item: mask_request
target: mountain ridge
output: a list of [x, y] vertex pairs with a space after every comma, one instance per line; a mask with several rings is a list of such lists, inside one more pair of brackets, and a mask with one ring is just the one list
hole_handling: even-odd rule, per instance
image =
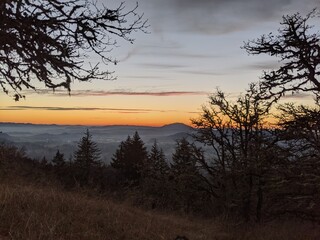
[[24, 126], [42, 126], [51, 127], [49, 126], [56, 127], [90, 127], [94, 128], [105, 127], [140, 127], [159, 128], [175, 127], [179, 126], [181, 127], [184, 126], [189, 128], [193, 128], [192, 127], [186, 124], [178, 122], [171, 123], [165, 124], [161, 126], [157, 126], [141, 125], [133, 125], [127, 124], [119, 125], [115, 124], [111, 125], [86, 125], [74, 124], [76, 125], [68, 124], [41, 124], [29, 123], [25, 123], [5, 122], [0, 122], [0, 127], [1, 125]]

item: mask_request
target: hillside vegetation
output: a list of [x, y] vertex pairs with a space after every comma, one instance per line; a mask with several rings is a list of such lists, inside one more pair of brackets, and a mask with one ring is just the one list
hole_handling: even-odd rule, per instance
[[172, 215], [141, 210], [124, 204], [115, 203], [107, 199], [90, 196], [83, 192], [67, 192], [53, 186], [45, 187], [28, 183], [17, 184], [7, 181], [0, 183], [0, 239], [108, 239], [112, 240], [121, 239], [142, 239], [151, 240], [173, 239], [178, 235], [184, 235], [193, 240], [226, 239], [259, 239], [263, 240], [290, 239], [299, 239], [304, 240], [319, 239], [320, 231], [314, 226], [301, 223], [288, 223], [248, 226], [220, 224], [218, 220], [206, 220], [194, 219], [190, 216], [182, 217]]
[[[319, 239], [320, 233], [318, 226], [307, 222], [294, 222], [288, 221], [249, 225], [231, 221], [227, 222], [219, 218], [213, 218], [207, 219], [167, 212], [153, 211], [135, 207], [127, 201], [118, 202], [106, 193], [100, 195], [93, 189], [75, 188], [67, 190], [47, 172], [41, 169], [41, 165], [26, 160], [16, 161], [11, 162], [1, 161], [0, 174], [0, 239], [73, 239], [144, 240], [153, 240], [174, 239], [178, 235], [184, 235], [190, 240], [225, 240], [238, 239], [249, 240], [253, 239], [270, 240], [300, 239], [307, 240]], [[16, 151], [14, 158], [22, 158]]]
[[[210, 96], [208, 104], [204, 105], [198, 117], [191, 120], [193, 126], [192, 135], [178, 134], [171, 137], [177, 137], [172, 154], [168, 157], [155, 139], [149, 150], [137, 131], [119, 143], [107, 166], [102, 160], [100, 147], [88, 129], [73, 148], [72, 153], [67, 159], [63, 149], [58, 149], [52, 159], [32, 159], [16, 146], [0, 143], [0, 239], [63, 239], [194, 240], [255, 240], [316, 240], [320, 239], [320, 127], [319, 34], [309, 32], [313, 27], [306, 22], [319, 15], [314, 9], [306, 17], [296, 14], [285, 16], [277, 35], [270, 34], [246, 43], [243, 48], [250, 54], [266, 54], [282, 58], [282, 66], [277, 70], [264, 73], [260, 83], [251, 83], [248, 90], [234, 99], [220, 90]], [[314, 105], [299, 105], [295, 103], [277, 103], [285, 94], [301, 92], [312, 94], [314, 98]], [[46, 147], [39, 144], [43, 152]], [[274, 106], [278, 111], [273, 114]], [[43, 136], [49, 139], [48, 133]]]

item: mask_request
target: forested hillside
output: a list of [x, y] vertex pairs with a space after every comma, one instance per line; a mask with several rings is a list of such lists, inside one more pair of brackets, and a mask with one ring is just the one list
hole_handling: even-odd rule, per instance
[[134, 240], [165, 239], [174, 240], [178, 236], [184, 236], [188, 239], [203, 240], [234, 240], [238, 239], [249, 240], [261, 239], [268, 240], [288, 239], [299, 240], [317, 240], [320, 233], [318, 228], [308, 222], [298, 221], [291, 219], [279, 220], [262, 224], [245, 224], [237, 219], [227, 219], [223, 217], [213, 218], [205, 218], [191, 214], [185, 214], [175, 211], [153, 209], [131, 199], [135, 197], [132, 192], [124, 199], [108, 191], [102, 192], [98, 189], [84, 188], [65, 188], [57, 177], [46, 165], [30, 160], [14, 147], [1, 146], [0, 195], [0, 239], [106, 239], [118, 240], [123, 239]]

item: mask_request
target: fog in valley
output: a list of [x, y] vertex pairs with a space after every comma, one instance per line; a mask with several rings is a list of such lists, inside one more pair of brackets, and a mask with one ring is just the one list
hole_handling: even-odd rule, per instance
[[159, 146], [163, 149], [166, 156], [169, 161], [174, 150], [176, 140], [180, 139], [184, 137], [191, 138], [189, 135], [193, 132], [192, 128], [186, 125], [179, 123], [172, 124], [161, 127], [129, 126], [81, 126], [47, 125], [23, 124], [0, 123], [0, 143], [9, 143], [25, 149], [27, 155], [33, 158], [42, 159], [44, 156], [49, 162], [53, 157], [58, 149], [65, 155], [66, 159], [70, 158], [76, 149], [79, 141], [82, 137], [88, 128], [98, 146], [101, 151], [101, 160], [105, 163], [110, 163], [112, 157], [121, 141], [125, 141], [128, 136], [132, 136], [137, 131], [144, 142], [148, 151], [156, 139]]

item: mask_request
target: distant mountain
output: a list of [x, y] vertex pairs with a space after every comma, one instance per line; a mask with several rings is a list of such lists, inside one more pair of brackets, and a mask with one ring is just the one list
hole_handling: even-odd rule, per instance
[[103, 162], [109, 162], [116, 150], [120, 142], [125, 140], [129, 134], [131, 136], [137, 131], [149, 150], [156, 139], [160, 147], [162, 147], [168, 159], [170, 159], [177, 140], [185, 137], [190, 138], [190, 134], [195, 130], [191, 127], [181, 123], [176, 123], [165, 125], [161, 127], [141, 126], [124, 125], [100, 126], [61, 125], [30, 124], [8, 123], [0, 123], [0, 141], [11, 142], [19, 147], [25, 147], [28, 155], [40, 159], [45, 155], [47, 159], [51, 159], [58, 149], [68, 157], [73, 154], [79, 140], [83, 135], [87, 128], [89, 129], [94, 141], [96, 142], [101, 150]]
[[173, 123], [171, 124], [165, 125], [161, 127], [162, 129], [169, 130], [173, 130], [177, 131], [177, 130], [182, 132], [185, 131], [189, 131], [193, 130], [193, 128], [185, 124], [181, 123]]
[[17, 127], [21, 126], [19, 127], [32, 126], [46, 126], [46, 127], [50, 126], [54, 127], [55, 126], [62, 126], [64, 125], [48, 124], [40, 124], [26, 123], [22, 123], [6, 122], [0, 122], [0, 126], [12, 126]]

